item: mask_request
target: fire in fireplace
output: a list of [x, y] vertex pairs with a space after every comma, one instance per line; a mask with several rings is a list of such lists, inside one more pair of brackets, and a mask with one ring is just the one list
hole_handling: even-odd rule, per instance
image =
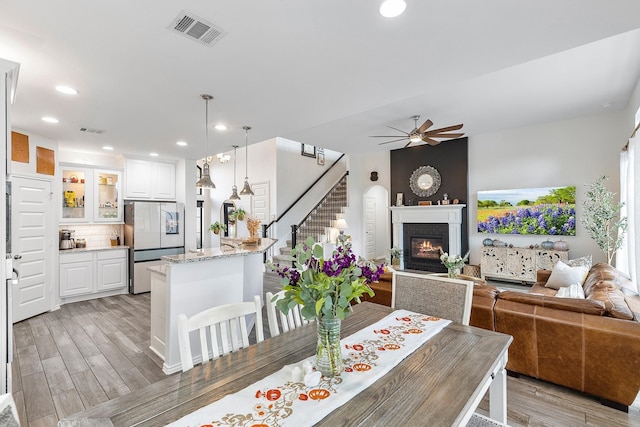
[[440, 238], [421, 237], [411, 236], [411, 257], [432, 260], [438, 260], [441, 254], [441, 250], [444, 250], [443, 245], [443, 240]]
[[440, 260], [441, 250], [448, 253], [449, 245], [448, 224], [442, 223], [405, 223], [403, 227], [404, 269], [411, 269], [435, 272], [445, 272], [446, 268], [442, 264]]

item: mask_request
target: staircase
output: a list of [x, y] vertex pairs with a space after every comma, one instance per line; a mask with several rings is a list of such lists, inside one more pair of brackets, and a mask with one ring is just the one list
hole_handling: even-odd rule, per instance
[[[343, 214], [344, 210], [347, 205], [347, 176], [344, 176], [325, 197], [309, 214], [299, 227], [297, 231], [296, 239], [298, 244], [303, 242], [310, 236], [319, 242], [325, 241], [327, 235], [333, 226], [333, 222], [339, 214]], [[273, 263], [279, 263], [289, 262], [293, 259], [290, 255], [291, 249], [291, 240], [287, 240], [287, 246], [280, 248], [280, 254], [273, 256]]]

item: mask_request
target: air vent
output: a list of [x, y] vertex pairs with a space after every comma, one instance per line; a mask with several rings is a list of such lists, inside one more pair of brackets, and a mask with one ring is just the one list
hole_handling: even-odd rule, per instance
[[79, 131], [84, 132], [98, 134], [102, 134], [106, 132], [107, 131], [93, 128], [84, 127], [80, 127]]
[[168, 28], [169, 29], [204, 45], [211, 46], [227, 34], [223, 29], [222, 29], [203, 19], [187, 11], [183, 10], [174, 20]]

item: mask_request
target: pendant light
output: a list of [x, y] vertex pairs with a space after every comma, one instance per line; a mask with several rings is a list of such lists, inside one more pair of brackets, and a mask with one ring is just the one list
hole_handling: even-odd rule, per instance
[[229, 200], [240, 200], [240, 197], [237, 192], [236, 179], [236, 174], [237, 154], [237, 150], [238, 146], [237, 145], [233, 145], [234, 151], [234, 166], [233, 179], [232, 194], [229, 198]]
[[255, 195], [251, 188], [249, 184], [248, 177], [248, 148], [247, 150], [248, 144], [248, 131], [252, 128], [249, 126], [242, 126], [245, 131], [245, 177], [244, 184], [243, 188], [240, 193], [242, 195]]
[[206, 94], [202, 94], [201, 97], [205, 102], [205, 127], [206, 145], [206, 149], [204, 161], [203, 170], [201, 177], [195, 184], [196, 188], [200, 188], [215, 189], [215, 185], [210, 177], [210, 170], [208, 160], [208, 102], [214, 98], [210, 95]]

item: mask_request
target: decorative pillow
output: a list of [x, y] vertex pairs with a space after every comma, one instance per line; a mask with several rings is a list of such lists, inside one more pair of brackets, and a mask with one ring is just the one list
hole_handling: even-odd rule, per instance
[[571, 267], [559, 260], [554, 267], [545, 287], [551, 288], [555, 290], [575, 284], [582, 285], [589, 271], [589, 268], [585, 266], [581, 266]]
[[570, 266], [570, 267], [585, 266], [589, 268], [589, 270], [592, 266], [592, 255], [588, 255], [586, 256], [567, 261], [566, 264]]
[[555, 296], [561, 298], [585, 299], [585, 295], [582, 286], [578, 284], [574, 284], [567, 287], [561, 287]]

